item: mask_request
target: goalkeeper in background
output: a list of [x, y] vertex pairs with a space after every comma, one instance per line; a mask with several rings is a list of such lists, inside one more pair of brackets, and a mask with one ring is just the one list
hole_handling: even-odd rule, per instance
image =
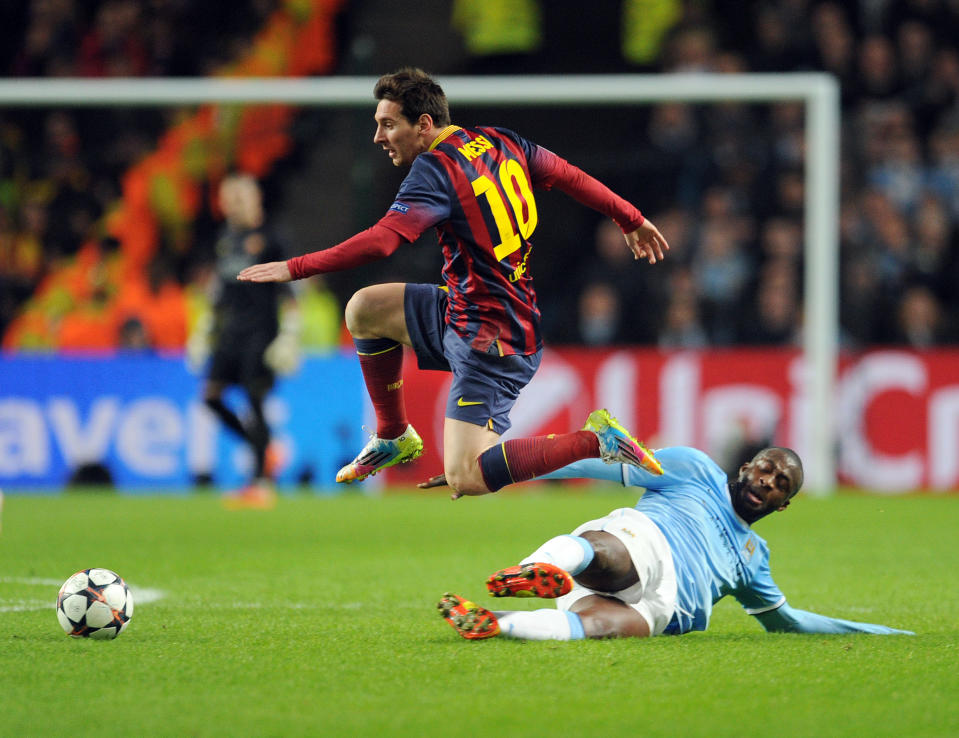
[[[288, 285], [237, 282], [234, 275], [241, 269], [261, 261], [287, 258], [287, 250], [274, 231], [266, 224], [260, 186], [254, 178], [245, 174], [231, 174], [224, 178], [219, 190], [219, 202], [225, 221], [215, 244], [215, 272], [210, 297], [213, 310], [198, 321], [188, 340], [187, 357], [190, 368], [197, 372], [207, 368], [202, 393], [204, 403], [225, 426], [248, 444], [253, 454], [254, 468], [250, 484], [226, 501], [229, 507], [271, 507], [276, 501], [272, 476], [278, 463], [276, 447], [271, 444], [271, 433], [264, 411], [265, 401], [274, 384], [275, 373], [288, 374], [297, 370], [300, 363], [300, 319], [292, 291]], [[249, 401], [249, 417], [242, 419], [223, 400], [224, 391], [233, 384], [242, 387]]]

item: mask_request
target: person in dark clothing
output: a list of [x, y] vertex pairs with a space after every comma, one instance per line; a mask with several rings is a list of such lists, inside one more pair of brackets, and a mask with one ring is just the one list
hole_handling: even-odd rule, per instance
[[[203, 363], [207, 354], [211, 354], [202, 393], [204, 403], [225, 426], [248, 444], [255, 458], [252, 483], [232, 499], [243, 506], [268, 507], [275, 502], [275, 494], [271, 478], [275, 462], [269, 425], [264, 415], [264, 403], [274, 384], [276, 371], [285, 374], [295, 370], [299, 364], [298, 317], [292, 292], [287, 285], [237, 282], [234, 275], [241, 269], [265, 259], [281, 259], [287, 256], [285, 246], [265, 221], [260, 186], [253, 177], [242, 173], [226, 176], [220, 187], [219, 200], [226, 221], [215, 244], [215, 277], [212, 315], [191, 337], [188, 355], [195, 366]], [[244, 421], [224, 402], [223, 395], [227, 387], [242, 386], [249, 403], [250, 417]]]

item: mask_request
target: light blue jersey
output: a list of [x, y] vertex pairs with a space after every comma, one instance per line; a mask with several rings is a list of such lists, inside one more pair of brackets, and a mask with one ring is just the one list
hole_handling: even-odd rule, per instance
[[670, 544], [677, 578], [677, 610], [665, 632], [674, 634], [707, 628], [713, 604], [726, 595], [732, 595], [751, 613], [780, 606], [786, 600], [770, 575], [768, 546], [733, 509], [727, 485], [727, 475], [706, 454], [693, 448], [675, 447], [655, 452], [664, 469], [664, 475], [658, 476], [633, 466], [622, 466], [626, 486], [644, 487], [647, 491], [634, 506], [657, 524]]
[[542, 477], [551, 479], [574, 478], [604, 479], [647, 490], [635, 506], [659, 527], [671, 548], [677, 583], [676, 610], [664, 634], [678, 634], [707, 628], [714, 603], [730, 594], [768, 630], [813, 633], [910, 633], [884, 626], [838, 619], [791, 608], [770, 574], [768, 544], [734, 511], [724, 471], [702, 451], [688, 447], [673, 447], [656, 450], [655, 455], [665, 470], [661, 476], [631, 465], [608, 465], [597, 459], [579, 461]]

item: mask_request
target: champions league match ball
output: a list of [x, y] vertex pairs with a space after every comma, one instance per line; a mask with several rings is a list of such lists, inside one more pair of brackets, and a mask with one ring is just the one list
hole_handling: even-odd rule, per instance
[[123, 579], [113, 571], [102, 568], [92, 568], [80, 571], [71, 576], [61, 587], [57, 599], [57, 617], [65, 633], [76, 638], [89, 638], [106, 640], [115, 638], [126, 628], [133, 614], [134, 604], [132, 594]]

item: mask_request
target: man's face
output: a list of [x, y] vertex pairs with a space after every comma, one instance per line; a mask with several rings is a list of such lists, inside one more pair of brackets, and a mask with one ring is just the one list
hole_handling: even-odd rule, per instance
[[239, 227], [256, 227], [263, 221], [262, 202], [259, 188], [254, 180], [244, 177], [230, 177], [222, 181], [219, 192], [219, 200], [221, 208], [228, 221]]
[[418, 122], [411, 122], [402, 115], [401, 105], [394, 101], [384, 99], [379, 101], [374, 117], [377, 125], [373, 141], [386, 151], [395, 166], [410, 166], [417, 155], [427, 150], [428, 146], [423, 135], [422, 125]]
[[798, 488], [800, 483], [800, 472], [783, 453], [773, 449], [762, 452], [741, 467], [739, 477], [730, 487], [733, 505], [740, 516], [750, 524], [774, 511], [784, 509], [789, 503], [790, 498]]

